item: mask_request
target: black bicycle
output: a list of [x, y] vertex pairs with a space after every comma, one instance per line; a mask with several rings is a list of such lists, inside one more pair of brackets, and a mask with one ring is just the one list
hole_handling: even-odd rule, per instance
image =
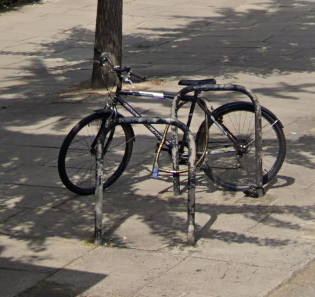
[[[192, 95], [184, 95], [178, 108], [190, 102], [186, 125], [190, 127], [196, 106], [200, 107], [205, 116], [203, 121], [198, 130], [195, 138], [197, 150], [197, 164], [213, 182], [225, 188], [233, 190], [246, 190], [254, 183], [255, 175], [255, 116], [253, 104], [248, 102], [234, 102], [225, 104], [214, 110], [209, 110], [206, 103], [209, 99], [201, 97], [200, 91], [194, 91]], [[58, 160], [58, 168], [60, 177], [63, 183], [70, 191], [82, 195], [87, 195], [95, 193], [95, 182], [96, 144], [101, 132], [108, 123], [122, 116], [117, 110], [117, 106], [121, 105], [132, 115], [140, 118], [141, 114], [128, 103], [123, 97], [131, 96], [164, 99], [174, 99], [176, 94], [130, 90], [124, 90], [120, 87], [124, 81], [132, 84], [132, 78], [144, 81], [145, 79], [133, 73], [130, 67], [115, 66], [109, 57], [107, 53], [96, 52], [100, 55], [98, 61], [100, 66], [108, 65], [119, 80], [119, 85], [114, 93], [110, 93], [111, 103], [107, 103], [104, 108], [96, 111], [76, 124], [66, 137], [61, 147]], [[135, 135], [132, 126], [128, 124], [121, 124], [112, 129], [107, 135], [103, 144], [104, 160], [104, 189], [110, 186], [119, 178], [126, 168], [132, 154]], [[262, 122], [262, 140], [263, 184], [268, 183], [279, 171], [284, 161], [286, 152], [286, 143], [281, 121], [270, 111], [262, 106], [261, 110]], [[168, 137], [168, 126], [162, 133], [151, 125], [145, 125], [157, 139], [156, 159], [153, 168], [153, 176], [157, 177], [159, 172], [181, 173], [187, 171], [187, 146], [184, 134], [179, 141], [179, 163], [184, 169], [175, 170], [162, 168], [159, 164], [159, 160], [162, 150], [171, 156], [172, 145]], [[192, 86], [216, 84], [215, 79], [206, 79], [204, 80], [181, 80], [178, 84], [184, 86]]]

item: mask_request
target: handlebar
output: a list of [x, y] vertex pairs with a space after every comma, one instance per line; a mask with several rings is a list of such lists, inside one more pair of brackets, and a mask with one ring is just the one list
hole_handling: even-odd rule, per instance
[[146, 77], [143, 77], [136, 74], [132, 72], [131, 67], [128, 66], [128, 67], [121, 68], [120, 66], [115, 66], [111, 59], [110, 58], [107, 52], [102, 52], [95, 48], [94, 47], [94, 51], [99, 57], [97, 61], [99, 64], [99, 66], [104, 66], [106, 62], [109, 64], [113, 71], [114, 70], [120, 78], [123, 78], [123, 73], [126, 73], [128, 78], [132, 76], [140, 80], [145, 81], [147, 80]]

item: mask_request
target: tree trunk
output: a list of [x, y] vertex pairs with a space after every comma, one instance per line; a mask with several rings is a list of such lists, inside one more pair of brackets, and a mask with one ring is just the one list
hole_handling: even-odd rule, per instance
[[[123, 0], [98, 0], [96, 23], [95, 42], [95, 47], [100, 51], [106, 51], [115, 65], [121, 65], [122, 57], [122, 16]], [[119, 83], [116, 76], [107, 65], [106, 67], [100, 67], [95, 63], [93, 66], [93, 70], [91, 82], [91, 87], [95, 89], [97, 88], [112, 87]], [[94, 52], [94, 58], [97, 59], [97, 54]]]

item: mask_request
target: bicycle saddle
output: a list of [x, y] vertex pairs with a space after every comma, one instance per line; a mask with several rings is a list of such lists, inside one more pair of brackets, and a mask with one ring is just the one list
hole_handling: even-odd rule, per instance
[[187, 86], [196, 85], [213, 84], [216, 84], [216, 80], [214, 79], [203, 79], [201, 80], [180, 80], [178, 83], [178, 85], [183, 85]]

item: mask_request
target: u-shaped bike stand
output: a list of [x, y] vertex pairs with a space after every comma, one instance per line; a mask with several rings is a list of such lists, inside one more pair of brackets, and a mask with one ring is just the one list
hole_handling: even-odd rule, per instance
[[[251, 90], [239, 85], [227, 84], [207, 84], [203, 85], [194, 85], [183, 88], [176, 96], [173, 101], [171, 112], [171, 119], [178, 119], [178, 107], [179, 103], [188, 93], [193, 92], [223, 91], [234, 91], [242, 93], [248, 96], [252, 102], [254, 107], [255, 117], [255, 145], [256, 175], [256, 181], [255, 190], [258, 197], [262, 197], [264, 194], [263, 184], [262, 163], [262, 141], [261, 112], [261, 108], [258, 100], [255, 94]], [[178, 170], [179, 166], [177, 157], [178, 155], [178, 137], [177, 128], [174, 124], [172, 127], [172, 143], [173, 169]], [[179, 195], [180, 189], [179, 175], [174, 175], [173, 181], [174, 193]]]
[[[157, 124], [170, 125], [172, 128], [172, 150], [173, 168], [176, 172], [178, 168], [178, 128], [186, 134], [189, 154], [188, 165], [188, 190], [187, 213], [187, 243], [191, 245], [195, 244], [195, 198], [196, 176], [196, 168], [195, 164], [196, 158], [196, 147], [194, 137], [186, 125], [177, 119], [178, 104], [184, 96], [191, 92], [223, 91], [233, 91], [240, 92], [248, 96], [251, 100], [253, 104], [255, 113], [255, 130], [256, 184], [256, 190], [259, 197], [264, 195], [262, 176], [262, 141], [261, 118], [261, 108], [257, 98], [252, 91], [242, 86], [236, 85], [227, 85], [208, 84], [204, 85], [189, 86], [183, 89], [178, 93], [173, 102], [171, 114], [171, 118], [167, 119], [158, 117], [154, 118], [146, 117], [126, 117], [118, 118], [113, 121], [101, 132], [97, 142], [96, 171], [95, 211], [95, 223], [94, 244], [101, 244], [102, 240], [102, 227], [103, 211], [102, 207], [103, 201], [103, 146], [104, 140], [109, 131], [118, 125], [127, 124]], [[178, 174], [173, 174], [173, 181], [174, 195], [180, 192], [179, 178]]]
[[196, 175], [195, 158], [196, 160], [196, 147], [194, 137], [185, 124], [177, 120], [160, 118], [140, 117], [121, 117], [123, 118], [118, 118], [109, 124], [102, 132], [97, 142], [96, 174], [95, 208], [95, 223], [94, 244], [101, 244], [102, 240], [102, 225], [103, 211], [102, 207], [103, 201], [103, 146], [104, 140], [109, 131], [118, 125], [127, 124], [156, 124], [171, 125], [171, 126], [181, 130], [186, 134], [189, 153], [188, 166], [188, 191], [187, 214], [187, 243], [191, 245], [195, 244], [195, 197]]

